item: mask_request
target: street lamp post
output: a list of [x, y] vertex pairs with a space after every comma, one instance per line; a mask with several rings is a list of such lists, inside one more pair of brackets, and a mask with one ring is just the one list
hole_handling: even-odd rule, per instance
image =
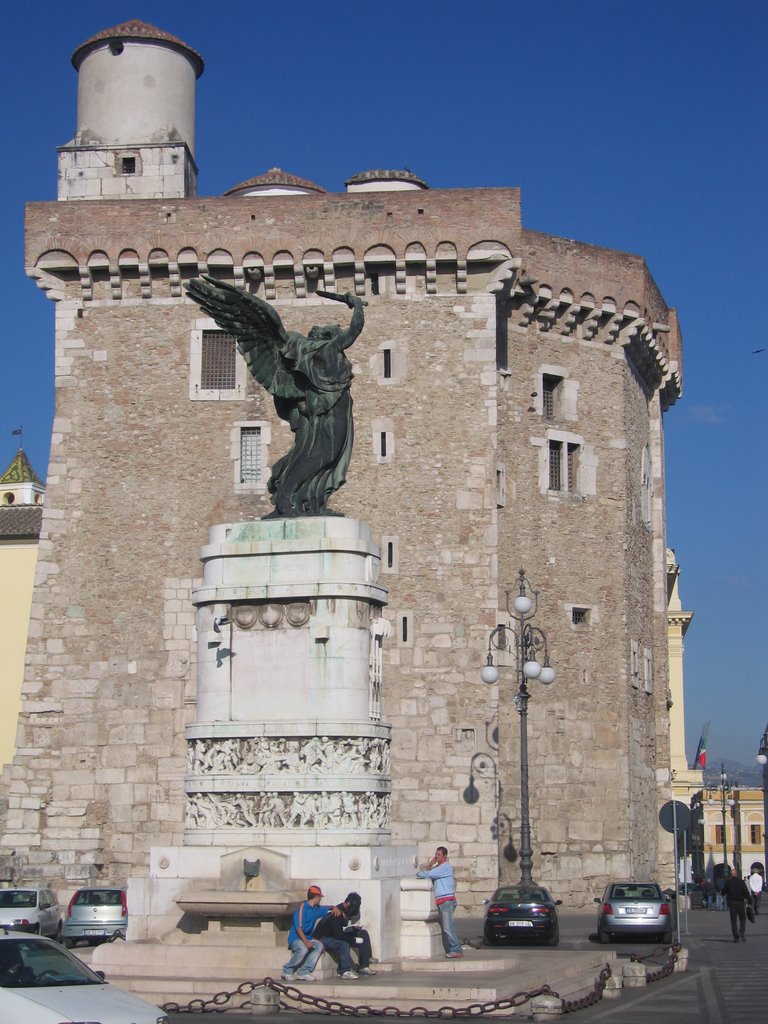
[[[555, 672], [549, 661], [547, 639], [543, 631], [530, 623], [537, 611], [538, 593], [532, 586], [522, 567], [519, 571], [518, 592], [510, 608], [511, 589], [505, 591], [506, 610], [510, 620], [516, 624], [500, 624], [489, 634], [486, 664], [481, 671], [481, 679], [488, 684], [496, 683], [500, 674], [494, 664], [493, 651], [515, 650], [517, 675], [519, 683], [514, 705], [520, 716], [520, 802], [521, 834], [520, 854], [521, 884], [533, 884], [532, 871], [533, 856], [529, 807], [528, 746], [527, 723], [529, 693], [528, 682], [537, 678], [544, 685], [550, 685], [555, 680]], [[538, 661], [539, 652], [543, 652], [543, 664]]]
[[732, 798], [726, 798], [726, 794], [730, 792], [731, 789], [727, 774], [724, 769], [724, 765], [721, 762], [720, 780], [722, 825], [723, 831], [723, 862], [725, 870], [725, 877], [727, 877], [727, 851], [726, 806], [734, 807], [735, 802]]
[[759, 752], [756, 759], [762, 768], [763, 780], [763, 810], [764, 814], [763, 823], [764, 857], [764, 861], [763, 865], [764, 871], [768, 871], [768, 723], [766, 727], [760, 743]]

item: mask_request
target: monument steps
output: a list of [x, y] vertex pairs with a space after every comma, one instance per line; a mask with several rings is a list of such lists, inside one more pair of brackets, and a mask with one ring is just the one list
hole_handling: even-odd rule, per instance
[[[460, 960], [398, 961], [375, 964], [377, 975], [349, 982], [338, 979], [330, 966], [319, 971], [317, 982], [305, 985], [281, 982], [308, 995], [379, 1008], [391, 1006], [404, 1010], [419, 1006], [434, 1010], [444, 1006], [462, 1007], [472, 1003], [500, 1000], [547, 985], [564, 998], [580, 997], [592, 989], [602, 967], [609, 962], [615, 969], [615, 953], [592, 951], [527, 950], [483, 952], [477, 958], [470, 953]], [[279, 971], [254, 969], [248, 978], [239, 967], [229, 971], [220, 963], [192, 974], [166, 963], [149, 965], [139, 974], [135, 969], [122, 975], [119, 969], [109, 971], [108, 980], [158, 1005], [174, 1002], [184, 1005], [194, 999], [208, 1000], [220, 992], [233, 992], [245, 981], [259, 982], [268, 976], [280, 982]], [[236, 996], [233, 1007], [248, 998]]]

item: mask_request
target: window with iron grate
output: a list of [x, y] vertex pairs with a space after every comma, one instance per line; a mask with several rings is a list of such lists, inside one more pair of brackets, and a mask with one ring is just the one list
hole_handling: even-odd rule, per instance
[[577, 493], [578, 458], [580, 446], [571, 442], [566, 443], [556, 440], [549, 440], [548, 445], [549, 462], [548, 471], [549, 480], [548, 484], [549, 490], [571, 493]]
[[572, 610], [572, 623], [576, 625], [586, 625], [589, 621], [589, 609], [581, 607], [574, 607]]
[[261, 427], [240, 427], [240, 483], [249, 484], [259, 484], [261, 477]]
[[563, 378], [548, 374], [543, 374], [542, 379], [542, 413], [545, 420], [553, 420], [556, 416], [559, 394], [558, 394]]
[[201, 388], [207, 390], [236, 390], [236, 360], [237, 352], [235, 336], [227, 332], [212, 330], [203, 330], [202, 335]]

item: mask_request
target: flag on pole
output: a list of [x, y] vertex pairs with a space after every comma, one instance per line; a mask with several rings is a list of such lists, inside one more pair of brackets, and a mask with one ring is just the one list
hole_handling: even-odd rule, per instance
[[11, 432], [11, 436], [21, 436], [22, 432], [22, 428], [21, 427], [16, 429]]
[[706, 765], [707, 741], [709, 728], [711, 723], [707, 722], [702, 731], [692, 769], [704, 769]]

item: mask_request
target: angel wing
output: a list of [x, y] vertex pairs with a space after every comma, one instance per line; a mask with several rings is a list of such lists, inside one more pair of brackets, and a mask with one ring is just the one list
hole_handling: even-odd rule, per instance
[[285, 350], [289, 341], [279, 314], [265, 301], [225, 282], [207, 275], [190, 281], [186, 287], [187, 293], [221, 328], [233, 334], [253, 376], [276, 398], [301, 399], [305, 392], [297, 386], [291, 362], [286, 359]]

